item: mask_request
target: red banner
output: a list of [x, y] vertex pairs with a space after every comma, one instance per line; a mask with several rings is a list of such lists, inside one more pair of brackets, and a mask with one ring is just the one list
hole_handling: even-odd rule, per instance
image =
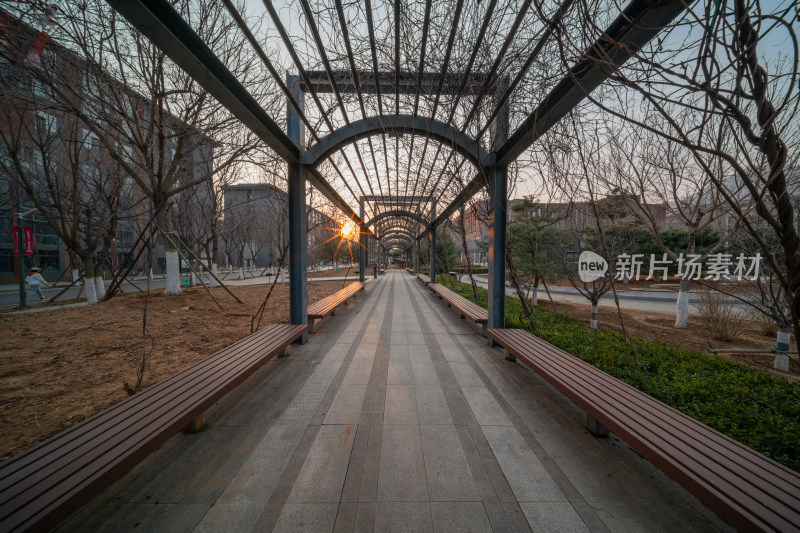
[[[23, 226], [24, 248], [25, 246], [24, 255], [27, 256], [32, 256], [33, 254], [34, 241], [33, 228], [30, 226]], [[12, 229], [14, 237], [13, 236], [14, 250], [14, 256], [19, 256], [19, 242], [18, 227], [13, 225]]]

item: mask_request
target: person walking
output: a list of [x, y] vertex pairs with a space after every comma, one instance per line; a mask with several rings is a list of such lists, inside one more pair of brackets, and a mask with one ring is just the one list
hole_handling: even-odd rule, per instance
[[49, 286], [49, 285], [40, 274], [40, 269], [37, 267], [33, 267], [27, 276], [26, 281], [29, 285], [31, 289], [29, 296], [34, 294], [34, 293], [38, 294], [41, 300], [46, 300], [41, 290], [41, 286]]

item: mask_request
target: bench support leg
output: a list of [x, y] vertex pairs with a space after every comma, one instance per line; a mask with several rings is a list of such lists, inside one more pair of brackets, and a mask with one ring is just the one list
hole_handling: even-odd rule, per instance
[[609, 436], [609, 430], [603, 424], [598, 421], [593, 417], [587, 413], [586, 416], [586, 426], [590, 433], [597, 437], [606, 438]]
[[279, 351], [277, 355], [277, 358], [282, 358], [287, 356], [288, 355], [286, 351], [286, 349], [283, 349]]
[[308, 324], [309, 322], [309, 332], [310, 334], [314, 334], [315, 320], [313, 319], [309, 319]]
[[515, 355], [508, 350], [506, 348], [506, 355], [505, 359], [508, 361], [512, 362], [516, 362], [517, 359]]
[[183, 432], [192, 434], [197, 433], [202, 430], [205, 426], [204, 416], [201, 414], [188, 424], [184, 427]]

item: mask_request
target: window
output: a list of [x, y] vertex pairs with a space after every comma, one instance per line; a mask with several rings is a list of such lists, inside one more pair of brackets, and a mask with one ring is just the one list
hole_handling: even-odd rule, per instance
[[94, 133], [84, 129], [84, 151], [89, 152], [96, 153], [100, 147], [100, 142], [98, 137]]
[[57, 122], [54, 116], [41, 111], [37, 111], [35, 117], [35, 130], [38, 135], [43, 137], [48, 136], [55, 135], [57, 128]]

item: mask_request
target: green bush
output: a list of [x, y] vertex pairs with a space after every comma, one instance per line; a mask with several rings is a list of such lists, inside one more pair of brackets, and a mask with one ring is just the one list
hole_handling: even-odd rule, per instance
[[[606, 330], [590, 331], [578, 322], [559, 313], [538, 307], [534, 308], [534, 327], [520, 321], [521, 306], [519, 301], [509, 297], [506, 301], [506, 327], [525, 329], [594, 366], [796, 471], [800, 471], [800, 386], [762, 370], [715, 356], [637, 338], [632, 339], [641, 360], [636, 364], [634, 355], [621, 333]], [[456, 283], [455, 291], [474, 302], [470, 284]], [[478, 304], [486, 307], [488, 292], [480, 287]]]

